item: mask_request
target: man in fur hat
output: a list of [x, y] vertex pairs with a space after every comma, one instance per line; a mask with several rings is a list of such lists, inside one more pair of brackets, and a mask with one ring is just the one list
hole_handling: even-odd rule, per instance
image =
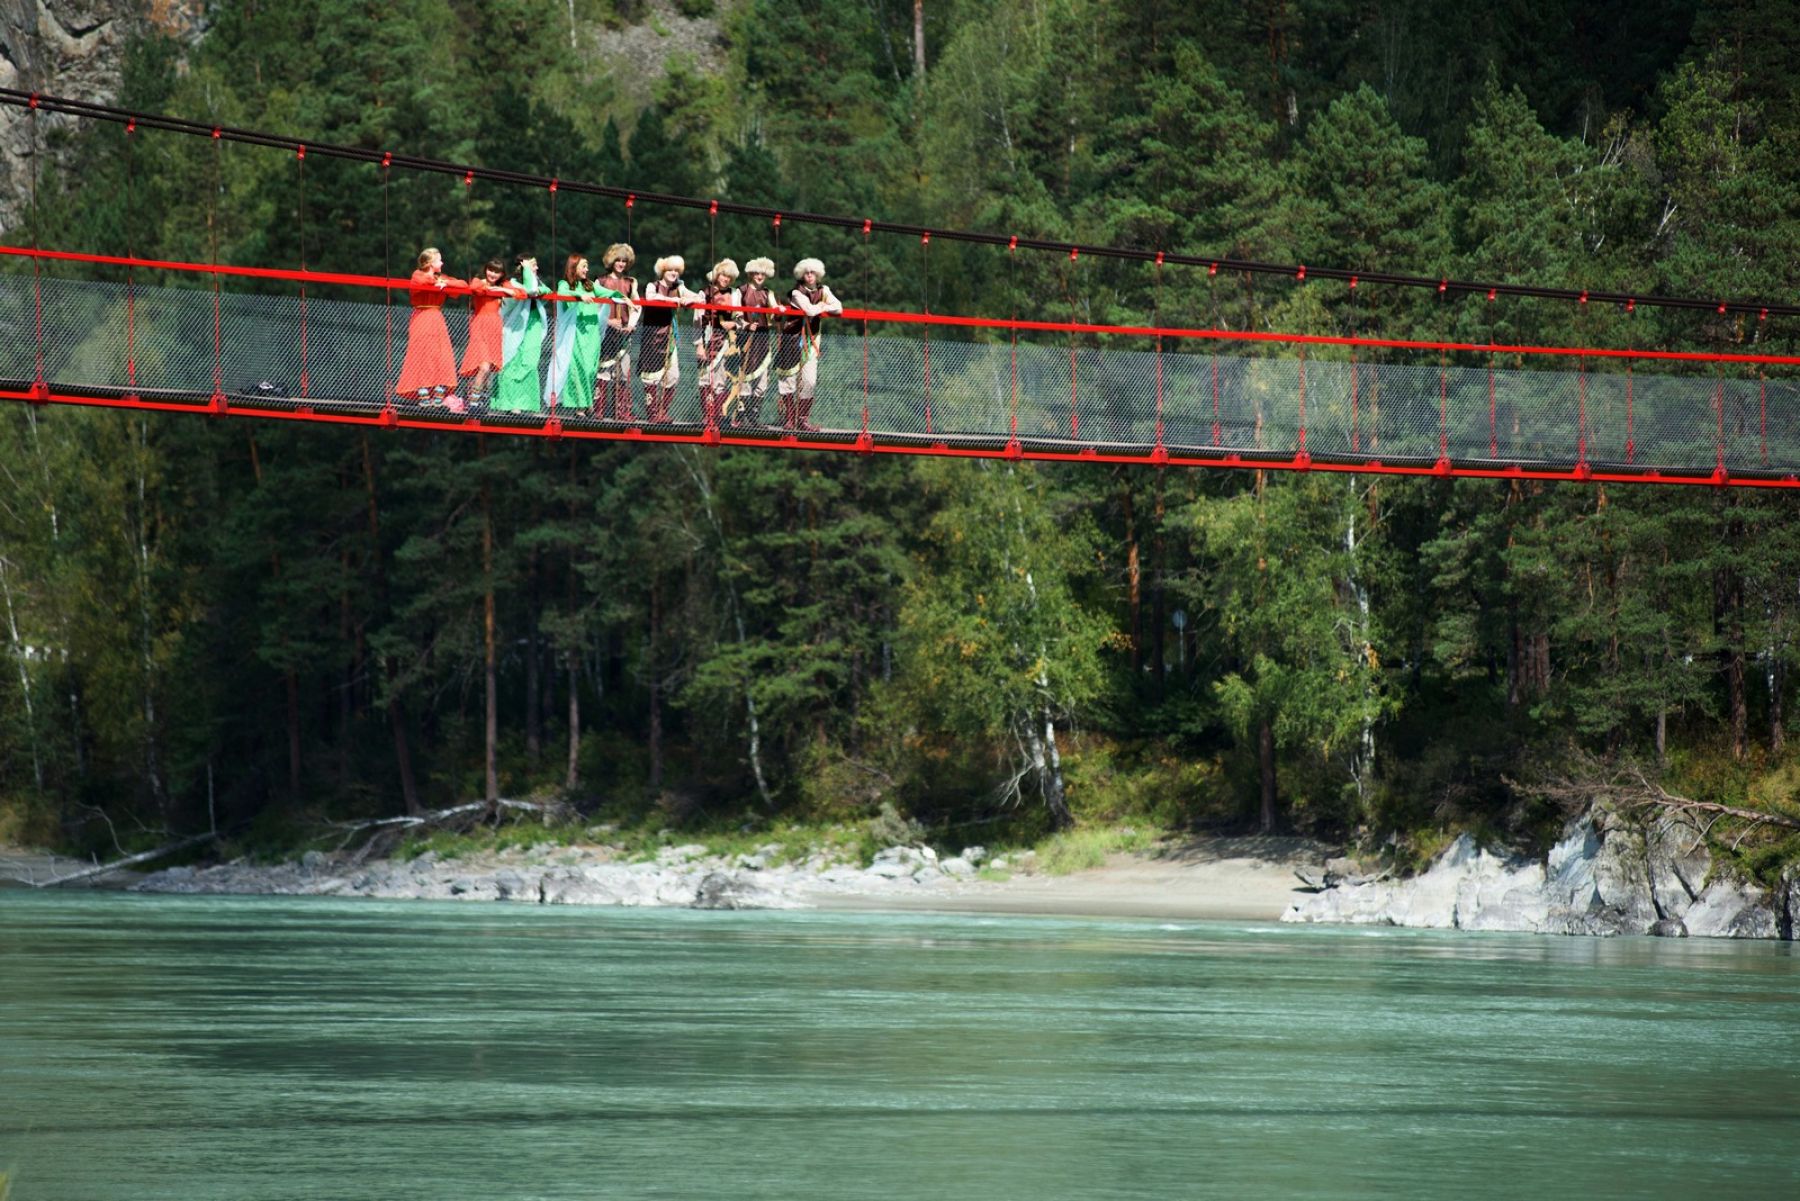
[[637, 281], [628, 274], [635, 261], [635, 252], [630, 245], [621, 243], [608, 247], [603, 258], [608, 272], [598, 283], [601, 287], [623, 294], [630, 303], [610, 305], [600, 352], [594, 399], [596, 416], [604, 417], [609, 415], [616, 420], [635, 421], [631, 392], [631, 372], [630, 339], [640, 320]]
[[821, 316], [843, 312], [843, 305], [822, 282], [826, 271], [818, 258], [805, 258], [796, 264], [794, 270], [796, 284], [784, 301], [791, 311], [784, 319], [775, 364], [784, 427], [791, 430], [815, 431], [819, 428], [810, 421], [821, 349]]
[[656, 278], [645, 290], [641, 321], [643, 331], [640, 343], [640, 376], [645, 386], [646, 404], [649, 422], [661, 425], [670, 421], [670, 408], [679, 379], [679, 358], [675, 330], [678, 307], [700, 303], [704, 297], [686, 288], [680, 278], [686, 264], [682, 256], [672, 255], [656, 260], [655, 267]]
[[[744, 311], [738, 314], [739, 332], [738, 369], [726, 402], [732, 426], [759, 427], [762, 423], [761, 406], [767, 391], [773, 357], [772, 316], [769, 312]], [[745, 310], [767, 310], [776, 307], [776, 299], [768, 283], [775, 270], [773, 261], [760, 256], [745, 265], [747, 281], [739, 290], [738, 304]]]
[[714, 265], [703, 294], [705, 306], [698, 319], [697, 358], [700, 368], [700, 392], [703, 420], [708, 427], [716, 427], [731, 393], [731, 362], [739, 349], [738, 336], [739, 314], [727, 308], [716, 308], [712, 306], [738, 306], [739, 292], [735, 285], [740, 270], [734, 260], [727, 258]]

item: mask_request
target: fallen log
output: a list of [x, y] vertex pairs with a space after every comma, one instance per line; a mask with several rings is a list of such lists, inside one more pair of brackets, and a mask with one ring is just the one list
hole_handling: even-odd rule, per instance
[[45, 888], [97, 877], [122, 869], [155, 860], [176, 852], [214, 840], [218, 837], [218, 831], [210, 831], [195, 835], [152, 849], [41, 882], [32, 881], [34, 887]]

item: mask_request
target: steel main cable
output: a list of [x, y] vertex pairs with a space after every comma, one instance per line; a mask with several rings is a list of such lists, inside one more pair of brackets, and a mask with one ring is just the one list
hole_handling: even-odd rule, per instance
[[[1800, 317], [1800, 305], [1755, 301], [1732, 301], [1628, 292], [1608, 292], [1369, 271], [1162, 252], [1140, 248], [1086, 245], [1060, 240], [872, 221], [872, 232], [914, 237], [931, 236], [948, 240], [1062, 254], [1079, 254], [1150, 263], [1161, 253], [1168, 264], [1264, 275], [1285, 276], [1300, 282], [1310, 278], [1429, 289], [1441, 294], [1481, 294], [1578, 302], [1583, 299], [1633, 308], [1643, 305], [1682, 310], [1756, 315], [1760, 323], [1771, 315]], [[136, 113], [111, 106], [0, 87], [0, 104], [41, 109], [79, 118], [136, 124], [173, 133], [221, 139], [292, 152], [305, 145], [309, 152], [348, 160], [440, 174], [475, 177], [525, 187], [559, 186], [579, 193], [625, 199], [628, 209], [638, 200], [671, 207], [705, 210], [716, 203], [719, 211], [843, 229], [862, 229], [866, 219], [788, 210], [581, 182], [316, 141], [160, 115]]]

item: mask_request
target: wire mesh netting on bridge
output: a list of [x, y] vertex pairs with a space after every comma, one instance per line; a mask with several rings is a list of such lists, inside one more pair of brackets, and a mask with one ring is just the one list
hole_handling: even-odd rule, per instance
[[[826, 319], [810, 443], [840, 441], [874, 449], [1092, 454], [1108, 457], [1240, 459], [1253, 462], [1580, 470], [1777, 480], [1800, 470], [1800, 389], [1793, 366], [1704, 358], [1606, 358], [1530, 352], [1234, 340], [1229, 336], [1102, 334], [869, 314], [865, 319]], [[506, 414], [456, 408], [419, 408], [393, 392], [409, 324], [405, 287], [396, 286], [390, 304], [232, 290], [232, 279], [216, 293], [205, 275], [145, 271], [169, 287], [69, 278], [67, 263], [57, 273], [0, 275], [0, 395], [41, 399], [314, 416], [320, 419], [400, 419], [536, 433], [553, 417], [559, 431], [580, 436], [700, 435], [705, 423], [690, 315], [677, 318], [681, 378], [665, 424], [650, 425], [641, 384], [633, 380], [631, 419], [615, 421], [586, 394], [551, 397], [549, 329], [543, 347], [538, 411]], [[469, 307], [454, 301], [444, 311], [457, 352], [465, 345]], [[725, 440], [784, 439], [789, 431], [726, 426]], [[763, 422], [780, 421], [774, 382], [760, 408]]]

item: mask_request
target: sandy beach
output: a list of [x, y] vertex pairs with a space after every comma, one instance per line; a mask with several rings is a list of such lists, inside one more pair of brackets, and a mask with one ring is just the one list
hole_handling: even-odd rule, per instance
[[1294, 868], [1302, 865], [1319, 866], [1332, 851], [1308, 839], [1287, 837], [1215, 837], [1196, 839], [1149, 853], [1113, 855], [1103, 867], [1065, 875], [1021, 874], [1003, 882], [975, 881], [961, 885], [952, 893], [929, 892], [906, 895], [819, 894], [815, 903], [827, 909], [1001, 914], [1274, 921], [1299, 897], [1305, 896]]

